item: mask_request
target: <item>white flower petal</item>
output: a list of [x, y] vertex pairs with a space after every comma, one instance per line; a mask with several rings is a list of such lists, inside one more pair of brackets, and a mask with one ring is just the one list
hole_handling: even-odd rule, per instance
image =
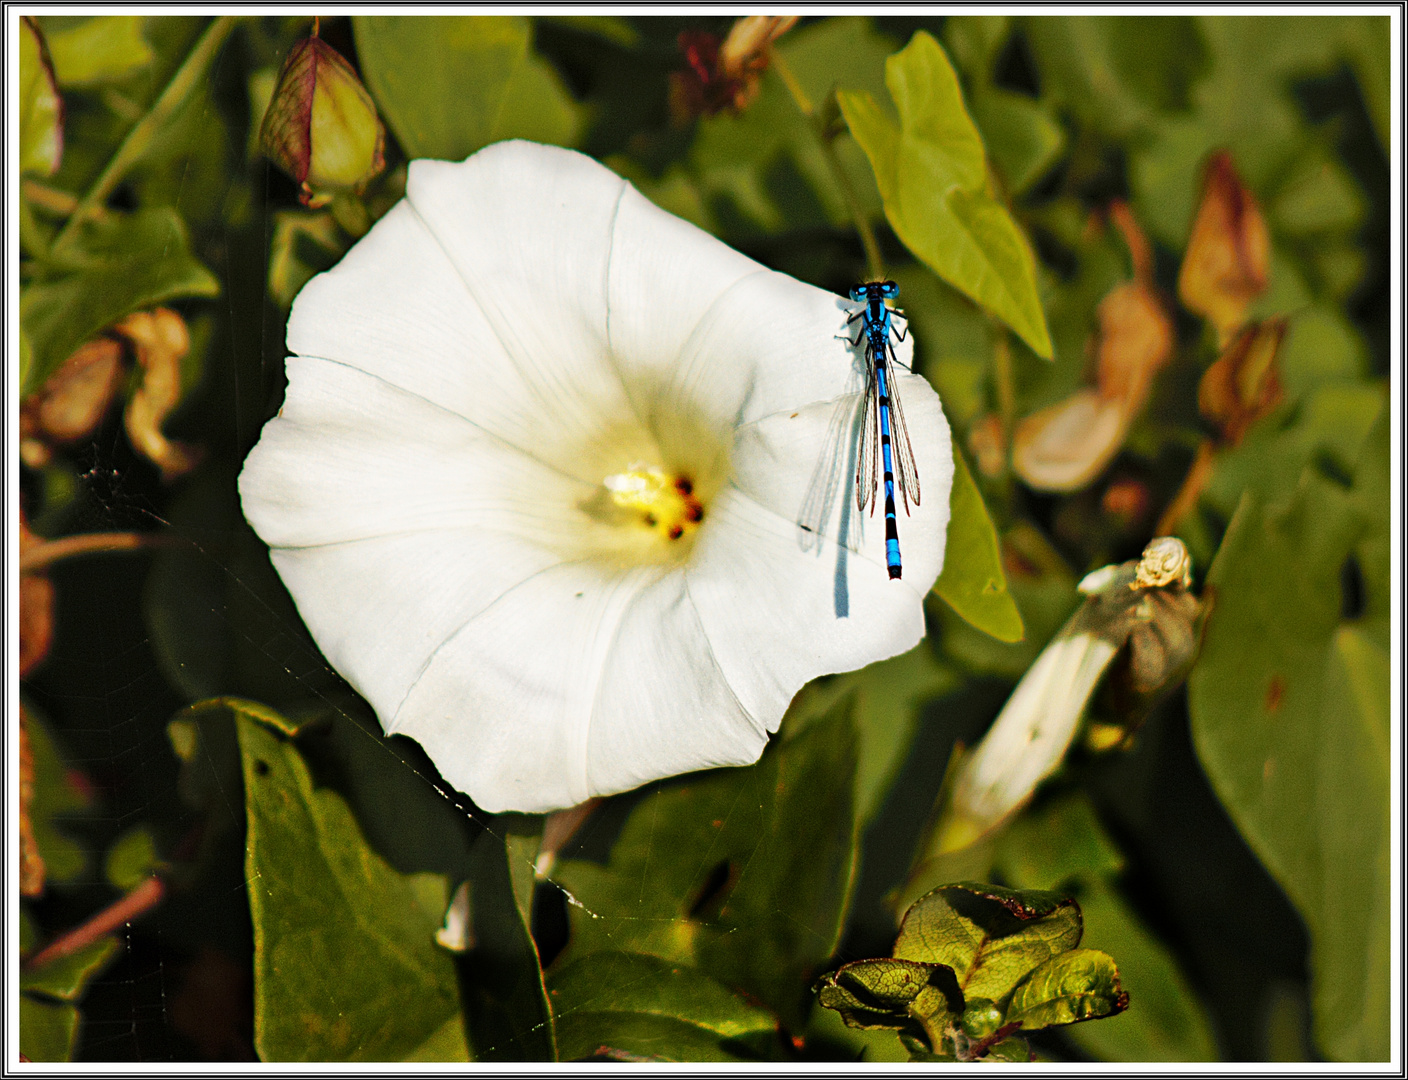
[[425, 747], [446, 780], [475, 799], [485, 810], [517, 809], [534, 813], [574, 805], [593, 795], [587, 772], [587, 748], [594, 696], [621, 617], [643, 582], [659, 571], [644, 570], [610, 573], [589, 562], [554, 565], [520, 583], [449, 637], [433, 655], [392, 720], [383, 715], [387, 728], [413, 737]]
[[320, 359], [293, 357], [287, 363], [289, 386], [284, 406], [247, 459], [239, 484], [246, 516], [266, 542], [280, 548], [344, 542], [423, 528], [478, 527], [516, 534], [544, 546], [564, 527], [563, 514], [543, 512], [543, 506], [569, 505], [590, 495], [595, 486], [572, 479], [507, 446], [460, 417], [362, 371]]
[[588, 770], [592, 792], [604, 794], [627, 790], [658, 777], [718, 766], [750, 764], [757, 759], [767, 741], [767, 727], [744, 709], [716, 661], [682, 573], [673, 572], [645, 586], [627, 606], [616, 632], [611, 661], [604, 671], [594, 704], [588, 746]]
[[[341, 544], [271, 549], [271, 558], [309, 630], [329, 662], [372, 705], [385, 726], [397, 714], [408, 691], [438, 648], [459, 628], [520, 582], [558, 563], [556, 556], [511, 537], [496, 535], [477, 528], [414, 531]], [[473, 557], [446, 559], [446, 551], [470, 553]]]

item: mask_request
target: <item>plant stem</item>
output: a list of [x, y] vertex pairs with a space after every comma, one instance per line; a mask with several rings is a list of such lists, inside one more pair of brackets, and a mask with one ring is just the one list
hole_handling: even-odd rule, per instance
[[20, 556], [19, 570], [23, 573], [38, 572], [61, 560], [76, 555], [103, 552], [132, 551], [147, 547], [168, 545], [178, 541], [166, 536], [131, 532], [81, 534], [41, 543], [30, 548]]
[[79, 951], [155, 907], [166, 895], [166, 886], [160, 877], [150, 877], [84, 923], [62, 934], [42, 949], [25, 960], [22, 965], [24, 971], [33, 970]]
[[849, 212], [865, 252], [869, 279], [878, 280], [884, 278], [884, 265], [876, 238], [852, 185], [835, 150], [835, 134], [829, 131], [824, 118], [817, 111], [782, 57], [774, 49], [771, 60], [772, 65], [810, 126]]
[[53, 251], [61, 251], [72, 242], [81, 224], [101, 208], [107, 198], [135, 164], [145, 156], [158, 133], [185, 101], [206, 70], [235, 24], [235, 16], [216, 17], [204, 32], [162, 93], [144, 116], [132, 127], [98, 179], [79, 203], [54, 243]]
[[1001, 436], [1004, 474], [1010, 466], [1012, 436], [1015, 424], [1015, 380], [1010, 345], [1006, 329], [994, 322], [995, 339], [993, 352], [995, 380], [1001, 426]]
[[1155, 537], [1170, 535], [1181, 521], [1196, 508], [1202, 491], [1211, 475], [1214, 462], [1214, 448], [1211, 440], [1205, 437], [1199, 444], [1196, 455], [1179, 489], [1162, 514], [1154, 530]]

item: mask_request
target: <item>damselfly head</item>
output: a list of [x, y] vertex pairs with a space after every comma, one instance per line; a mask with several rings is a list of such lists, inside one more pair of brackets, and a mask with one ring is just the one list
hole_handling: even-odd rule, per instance
[[850, 297], [853, 301], [862, 302], [877, 297], [887, 299], [897, 298], [899, 291], [898, 285], [892, 280], [880, 280], [858, 283], [853, 285], [850, 291]]

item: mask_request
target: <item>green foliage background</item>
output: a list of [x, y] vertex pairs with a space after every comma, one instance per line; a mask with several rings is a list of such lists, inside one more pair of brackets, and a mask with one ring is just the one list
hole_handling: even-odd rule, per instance
[[[127, 443], [116, 418], [21, 479], [29, 524], [44, 537], [120, 529], [168, 530], [190, 543], [152, 553], [90, 556], [57, 565], [56, 643], [22, 691], [35, 719], [35, 830], [51, 874], [45, 896], [22, 906], [27, 949], [83, 921], [152, 871], [171, 882], [168, 899], [132, 927], [23, 982], [21, 1050], [34, 1059], [567, 1060], [596, 1052], [706, 1060], [904, 1060], [893, 1033], [852, 1031], [814, 1002], [813, 979], [843, 962], [888, 955], [906, 905], [937, 884], [965, 880], [1061, 891], [1080, 900], [1087, 946], [1115, 957], [1130, 1009], [1035, 1040], [1055, 1060], [1384, 1060], [1389, 1051], [1388, 17], [806, 18], [776, 44], [793, 88], [770, 68], [750, 108], [672, 127], [666, 103], [681, 30], [729, 30], [718, 17], [330, 18], [321, 35], [357, 66], [389, 129], [388, 170], [362, 197], [313, 212], [258, 152], [257, 131], [281, 59], [310, 21], [291, 17], [40, 17], [64, 107], [62, 165], [21, 200], [21, 393], [33, 392], [77, 345], [125, 314], [165, 302], [185, 315], [194, 342], [171, 434], [205, 447], [204, 464], [171, 487]], [[532, 882], [541, 818], [482, 814], [445, 786], [414, 743], [382, 739], [371, 711], [325, 666], [238, 508], [233, 477], [282, 395], [283, 325], [293, 294], [399, 197], [408, 157], [463, 155], [508, 136], [572, 145], [606, 162], [657, 202], [772, 267], [841, 293], [866, 270], [850, 206], [871, 222], [958, 442], [983, 413], [1030, 414], [1082, 384], [1097, 302], [1131, 273], [1119, 238], [1086, 225], [1092, 211], [1124, 198], [1153, 241], [1156, 284], [1172, 299], [1207, 154], [1225, 148], [1265, 211], [1272, 236], [1271, 286], [1251, 314], [1292, 316], [1280, 362], [1286, 400], [1218, 461], [1197, 511], [1180, 525], [1204, 593], [1217, 596], [1198, 665], [1124, 753], [1075, 754], [1017, 819], [968, 850], [936, 855], [926, 829], [956, 739], [972, 745], [1077, 599], [1074, 582], [1089, 569], [1136, 556], [1151, 534], [1100, 509], [1110, 480], [1137, 480], [1161, 508], [1179, 487], [1200, 438], [1196, 381], [1217, 353], [1202, 323], [1180, 311], [1177, 350], [1111, 470], [1084, 491], [1051, 497], [960, 463], [948, 567], [929, 608], [930, 636], [910, 654], [808, 687], [758, 766], [680, 778], [611, 800], [590, 818], [545, 885]], [[450, 895], [468, 880], [471, 950], [456, 956], [434, 943]], [[816, 137], [816, 118], [840, 127], [831, 149]], [[107, 212], [70, 226], [73, 205]]]

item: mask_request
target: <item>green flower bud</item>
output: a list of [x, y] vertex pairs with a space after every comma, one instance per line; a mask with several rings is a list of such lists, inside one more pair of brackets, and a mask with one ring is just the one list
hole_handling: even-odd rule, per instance
[[994, 1033], [1000, 1025], [1003, 1018], [1002, 1013], [995, 1003], [987, 999], [975, 998], [967, 1003], [959, 1024], [970, 1039], [982, 1039]]
[[305, 205], [325, 205], [336, 191], [362, 188], [383, 169], [385, 132], [372, 99], [348, 63], [321, 39], [315, 36], [297, 42], [284, 62], [259, 134], [264, 152], [301, 185]]

